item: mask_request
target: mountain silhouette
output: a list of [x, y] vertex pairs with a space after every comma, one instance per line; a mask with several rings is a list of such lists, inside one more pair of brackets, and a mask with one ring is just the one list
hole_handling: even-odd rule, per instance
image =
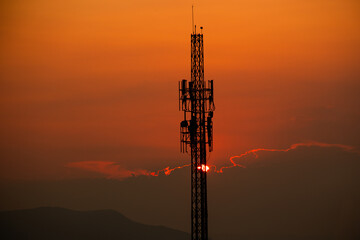
[[160, 240], [164, 239], [181, 240], [189, 240], [190, 234], [162, 226], [155, 226], [147, 225], [135, 222], [127, 218], [118, 212], [111, 210], [85, 211], [78, 211], [61, 208], [46, 207], [31, 209], [7, 211], [0, 212], [0, 239], [19, 240], [25, 239], [30, 240], [34, 239], [41, 240], [64, 240], [62, 239], [71, 240], [90, 240], [101, 239], [110, 240], [114, 239], [131, 240], [147, 240], [155, 239]]

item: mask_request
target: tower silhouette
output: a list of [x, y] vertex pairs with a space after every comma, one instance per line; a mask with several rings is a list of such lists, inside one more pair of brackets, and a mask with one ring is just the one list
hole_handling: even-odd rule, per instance
[[213, 80], [209, 80], [206, 84], [204, 80], [204, 58], [203, 33], [196, 33], [196, 25], [191, 35], [191, 81], [183, 80], [179, 83], [179, 109], [184, 112], [184, 119], [180, 124], [180, 148], [182, 152], [188, 152], [188, 146], [191, 150], [191, 240], [208, 240], [208, 221], [207, 198], [207, 180], [206, 176], [209, 169], [207, 165], [207, 146], [210, 153], [213, 148], [213, 125], [212, 121], [213, 115], [213, 111], [215, 110], [213, 92]]

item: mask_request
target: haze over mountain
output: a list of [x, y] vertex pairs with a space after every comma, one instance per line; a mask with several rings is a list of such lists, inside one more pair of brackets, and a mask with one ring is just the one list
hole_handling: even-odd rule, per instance
[[54, 208], [45, 207], [33, 209], [0, 212], [0, 239], [33, 240], [98, 240], [102, 239], [111, 240], [119, 239], [126, 240], [140, 240], [149, 239], [164, 240], [168, 239], [179, 240], [187, 240], [191, 237], [187, 233], [161, 226], [153, 226], [142, 224], [132, 221], [116, 211], [110, 210], [88, 211], [77, 211], [61, 208]]
[[[223, 174], [210, 172], [208, 178], [209, 234], [213, 240], [226, 240], [249, 239], [253, 240], [274, 239], [288, 240], [297, 239], [314, 239], [318, 240], [327, 239], [356, 240], [360, 235], [360, 204], [360, 163], [358, 153], [335, 147], [304, 146], [288, 152], [258, 152], [258, 159], [251, 155], [240, 161], [234, 160], [248, 168], [239, 168], [225, 169]], [[32, 181], [0, 182], [0, 210], [33, 208], [43, 206], [59, 206], [72, 209], [84, 210], [113, 209], [141, 223], [161, 225], [188, 232], [190, 231], [190, 179], [188, 167], [173, 172], [170, 176], [161, 175], [157, 177], [145, 176], [134, 177], [122, 180], [102, 178], [98, 173], [98, 178], [50, 181]]]

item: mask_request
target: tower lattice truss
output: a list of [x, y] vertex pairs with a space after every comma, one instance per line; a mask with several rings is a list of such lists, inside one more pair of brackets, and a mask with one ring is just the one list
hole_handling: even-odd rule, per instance
[[183, 80], [179, 82], [179, 107], [184, 113], [184, 119], [180, 125], [180, 147], [182, 152], [187, 152], [190, 147], [191, 155], [191, 240], [208, 240], [208, 222], [207, 199], [207, 184], [206, 175], [209, 168], [206, 163], [207, 147], [210, 153], [213, 149], [213, 125], [212, 121], [214, 108], [213, 80], [204, 81], [204, 58], [203, 35], [195, 32], [191, 36], [191, 81]]

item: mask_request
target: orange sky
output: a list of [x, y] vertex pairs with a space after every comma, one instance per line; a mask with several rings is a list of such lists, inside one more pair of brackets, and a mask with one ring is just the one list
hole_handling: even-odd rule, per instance
[[[125, 168], [159, 169], [189, 162], [188, 156], [179, 154], [179, 125], [182, 115], [177, 108], [177, 81], [189, 77], [190, 65], [191, 1], [139, 0], [135, 1], [95, 0], [72, 0], [58, 1], [31, 0], [1, 3], [0, 48], [0, 109], [1, 150], [0, 175], [4, 179], [63, 178], [88, 176], [77, 170], [64, 167], [70, 162], [87, 161], [117, 162]], [[196, 23], [204, 26], [205, 50], [205, 79], [215, 79], [214, 151], [209, 161], [218, 164], [226, 162], [230, 156], [255, 148], [285, 148], [296, 142], [313, 141], [351, 145], [359, 148], [360, 94], [360, 2], [355, 0], [252, 0], [226, 1], [195, 1]]]

